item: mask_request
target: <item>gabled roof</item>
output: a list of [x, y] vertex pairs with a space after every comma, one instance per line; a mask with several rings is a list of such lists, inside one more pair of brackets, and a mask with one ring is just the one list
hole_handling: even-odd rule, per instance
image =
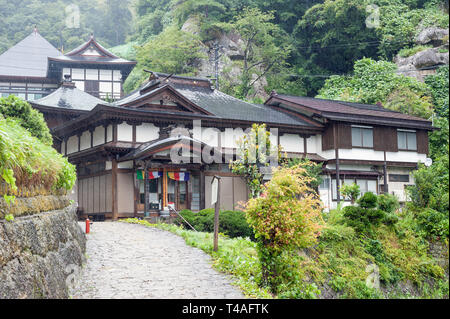
[[[133, 159], [135, 160], [147, 158], [159, 152], [164, 151], [173, 147], [177, 147], [189, 149], [193, 151], [195, 155], [196, 154], [201, 156], [202, 148], [203, 146], [207, 146], [207, 144], [201, 141], [192, 138], [187, 136], [180, 135], [178, 136], [173, 136], [159, 139], [147, 142], [142, 144], [135, 149], [130, 152], [119, 159], [119, 161], [125, 161]], [[216, 152], [222, 156], [220, 150], [216, 149]]]
[[133, 66], [137, 63], [135, 61], [131, 61], [118, 57], [106, 49], [97, 42], [92, 35], [89, 40], [83, 44], [71, 51], [63, 55], [53, 56], [48, 56], [50, 61], [66, 63], [98, 64], [113, 65], [129, 65]]
[[264, 104], [275, 106], [279, 108], [285, 108], [299, 113], [319, 116], [330, 120], [343, 121], [373, 124], [402, 126], [432, 129], [432, 125], [431, 121], [425, 119], [394, 111], [387, 109], [380, 105], [374, 105], [350, 102], [334, 100], [330, 100], [307, 97], [295, 96], [273, 93]]
[[58, 50], [44, 38], [35, 30], [24, 39], [9, 49], [0, 56], [0, 76], [25, 77], [30, 77], [45, 78], [47, 74], [47, 58], [50, 56], [58, 57], [63, 54]]
[[180, 95], [195, 105], [203, 110], [205, 114], [209, 114], [221, 119], [269, 123], [291, 125], [317, 128], [322, 126], [320, 123], [309, 120], [304, 117], [290, 114], [281, 110], [277, 110], [268, 106], [249, 103], [236, 98], [214, 89], [211, 83], [208, 79], [195, 78], [191, 77], [171, 75], [153, 72], [152, 77], [149, 81], [140, 88], [122, 99], [114, 103], [118, 106], [130, 106], [134, 104], [138, 104], [140, 100], [149, 95], [155, 94], [159, 90], [165, 89], [175, 91]]
[[56, 90], [50, 94], [40, 99], [35, 100], [30, 102], [33, 106], [40, 106], [53, 108], [58, 109], [65, 109], [85, 111], [89, 111], [93, 109], [96, 105], [101, 104], [107, 104], [106, 102], [91, 95], [83, 91], [76, 88], [73, 82], [64, 82], [61, 87]]

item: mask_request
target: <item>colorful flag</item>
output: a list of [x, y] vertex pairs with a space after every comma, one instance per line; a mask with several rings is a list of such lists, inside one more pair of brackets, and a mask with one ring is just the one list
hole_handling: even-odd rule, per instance
[[[148, 179], [154, 179], [158, 178], [162, 176], [162, 172], [156, 171], [150, 171], [148, 174]], [[143, 180], [143, 170], [137, 170], [137, 179], [139, 180]]]
[[188, 172], [168, 172], [168, 177], [173, 180], [182, 181], [188, 181], [190, 176]]

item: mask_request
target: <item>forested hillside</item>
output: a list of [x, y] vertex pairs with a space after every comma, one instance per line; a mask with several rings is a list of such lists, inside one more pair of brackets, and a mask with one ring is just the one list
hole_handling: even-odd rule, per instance
[[71, 50], [88, 39], [92, 32], [106, 47], [122, 44], [126, 41], [126, 37], [132, 32], [132, 15], [129, 7], [129, 1], [117, 0], [15, 0], [0, 0], [0, 54], [27, 36], [36, 25], [40, 33], [58, 49]]

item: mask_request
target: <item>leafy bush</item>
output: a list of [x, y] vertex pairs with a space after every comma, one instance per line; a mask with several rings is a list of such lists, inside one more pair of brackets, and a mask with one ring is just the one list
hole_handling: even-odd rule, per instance
[[400, 206], [399, 202], [396, 196], [391, 194], [379, 194], [377, 200], [378, 208], [386, 212], [387, 213], [394, 213]]
[[260, 197], [250, 199], [246, 204], [247, 221], [254, 230], [262, 269], [262, 285], [270, 287], [271, 291], [276, 292], [279, 284], [279, 267], [282, 267], [283, 261], [282, 254], [293, 249], [308, 247], [316, 243], [321, 230], [323, 221], [321, 217], [321, 202], [316, 192], [309, 186], [312, 178], [307, 175], [307, 171], [299, 165], [291, 168], [281, 168], [274, 170], [272, 179], [263, 186], [263, 191]]
[[420, 210], [416, 213], [416, 217], [418, 225], [420, 230], [424, 232], [425, 237], [430, 239], [441, 238], [449, 238], [449, 217], [448, 213], [443, 213], [429, 208]]
[[53, 141], [49, 130], [42, 114], [38, 111], [32, 108], [29, 103], [13, 95], [11, 95], [5, 98], [0, 98], [0, 114], [3, 114], [5, 118], [11, 117], [17, 119], [21, 126], [27, 129], [32, 135], [36, 137], [42, 142], [47, 145], [52, 145]]
[[[246, 220], [245, 213], [241, 211], [221, 211], [219, 214], [219, 232], [224, 234], [232, 238], [239, 237], [247, 237], [254, 238], [252, 229], [249, 226]], [[214, 209], [210, 208], [201, 211], [197, 213], [195, 213], [189, 210], [184, 210], [179, 213], [198, 231], [214, 232]], [[179, 222], [186, 228], [189, 229], [187, 225], [179, 218]]]
[[344, 196], [346, 198], [350, 199], [350, 200], [352, 204], [355, 203], [355, 202], [360, 195], [360, 186], [355, 183], [351, 184], [345, 184], [341, 186], [340, 191], [343, 197]]
[[367, 208], [369, 209], [371, 208], [375, 208], [377, 205], [377, 195], [371, 192], [367, 192], [358, 200], [358, 204], [363, 208]]
[[71, 190], [76, 180], [76, 174], [75, 167], [71, 164], [65, 158], [49, 145], [45, 144], [30, 134], [31, 133], [20, 125], [18, 120], [13, 118], [5, 119], [0, 114], [0, 180], [9, 185], [9, 189], [3, 190], [5, 196], [16, 196], [20, 191], [21, 196], [31, 196], [48, 194], [60, 189]]

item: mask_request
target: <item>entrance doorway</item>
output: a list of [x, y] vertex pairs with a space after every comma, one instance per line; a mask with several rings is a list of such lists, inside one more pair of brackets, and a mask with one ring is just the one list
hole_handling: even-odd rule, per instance
[[[158, 211], [162, 210], [172, 203], [177, 211], [190, 208], [189, 198], [190, 178], [190, 172], [184, 172], [164, 170], [159, 170], [157, 171], [149, 171], [147, 175], [148, 181], [148, 199], [149, 203], [148, 207], [149, 211]], [[144, 211], [145, 207], [145, 181], [142, 171], [137, 171], [137, 178], [139, 193], [137, 207], [138, 211]]]

